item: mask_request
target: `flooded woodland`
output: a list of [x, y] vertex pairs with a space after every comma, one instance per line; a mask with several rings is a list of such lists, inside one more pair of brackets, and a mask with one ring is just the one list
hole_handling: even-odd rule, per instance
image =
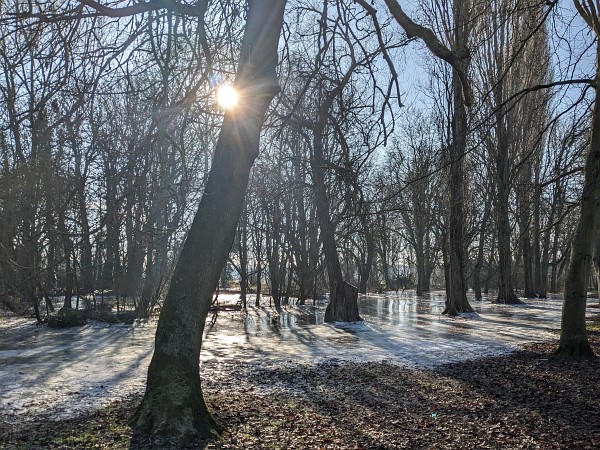
[[[348, 403], [344, 397], [357, 390], [355, 374], [349, 374], [327, 387], [337, 369], [374, 371], [368, 384], [377, 384], [398, 371], [403, 375], [393, 383], [401, 385], [409, 374], [425, 383], [432, 376], [443, 379], [441, 375], [422, 375], [480, 361], [479, 370], [491, 360], [522, 352], [524, 346], [556, 344], [560, 322], [562, 298], [558, 296], [521, 305], [495, 305], [486, 300], [472, 301], [475, 313], [462, 318], [440, 315], [445, 306], [445, 292], [434, 291], [424, 296], [416, 296], [413, 290], [361, 296], [358, 305], [363, 322], [327, 324], [323, 321], [326, 304], [322, 301], [313, 306], [249, 307], [247, 311], [219, 311], [215, 318], [209, 317], [204, 336], [200, 367], [208, 402], [225, 394], [233, 397], [226, 401], [241, 417], [248, 412], [244, 394], [250, 393], [262, 399], [302, 398], [310, 393], [325, 402], [340, 388], [344, 393], [337, 401]], [[36, 325], [35, 320], [4, 314], [0, 324], [0, 434], [16, 448], [80, 448], [66, 445], [51, 432], [47, 432], [45, 444], [7, 431], [37, 427], [41, 423], [68, 423], [73, 420], [93, 420], [99, 412], [118, 405], [128, 405], [127, 416], [144, 391], [148, 367], [153, 351], [156, 319], [139, 320], [130, 325], [92, 322], [80, 327], [53, 329]], [[422, 448], [427, 442], [418, 443], [405, 436], [394, 445], [385, 437], [363, 438], [338, 436], [350, 431], [333, 429], [321, 436], [316, 433], [313, 440], [294, 439], [279, 441], [276, 448], [345, 448], [376, 443], [378, 448]], [[592, 418], [600, 416], [600, 409], [595, 405], [580, 419], [590, 427], [583, 436], [600, 440], [600, 430]], [[261, 447], [271, 440], [246, 435], [237, 445], [226, 438], [221, 448]], [[571, 438], [555, 443], [531, 440], [529, 448], [573, 448]], [[450, 412], [439, 406], [426, 411], [419, 405], [420, 420], [432, 421], [431, 415], [442, 418]], [[557, 371], [546, 348], [533, 362]], [[551, 377], [538, 379], [534, 370], [524, 390], [541, 388]], [[459, 442], [441, 441], [437, 437], [428, 442], [435, 448], [460, 448]], [[220, 294], [223, 305], [237, 303], [240, 295]], [[600, 387], [597, 376], [580, 388], [588, 390]], [[596, 299], [590, 299], [589, 319], [597, 316]], [[80, 442], [82, 449], [104, 440], [87, 436], [88, 442]], [[513, 448], [515, 442], [497, 437], [497, 444]], [[114, 448], [157, 448], [146, 443], [138, 447], [123, 445]], [[472, 393], [465, 391], [460, 394], [468, 398]], [[545, 414], [543, 408], [535, 406], [541, 415]], [[395, 424], [400, 423], [402, 417], [394, 417]], [[597, 370], [598, 363], [587, 368]], [[271, 405], [264, 412], [273, 413]], [[509, 378], [503, 389], [509, 389]]]
[[357, 448], [599, 448], [598, 370], [600, 251], [600, 0], [27, 0], [0, 1], [0, 447], [12, 449]]

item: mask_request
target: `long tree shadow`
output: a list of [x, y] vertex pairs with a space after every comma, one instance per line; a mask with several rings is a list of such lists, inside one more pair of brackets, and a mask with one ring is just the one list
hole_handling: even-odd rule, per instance
[[[597, 400], [588, 393], [600, 389], [600, 359], [561, 360], [553, 359], [552, 355], [536, 353], [529, 351], [519, 351], [510, 356], [492, 357], [441, 366], [435, 370], [440, 375], [457, 381], [464, 385], [471, 393], [488, 399], [491, 405], [500, 405], [513, 412], [513, 416], [526, 420], [537, 418], [539, 422], [550, 421], [562, 429], [575, 429], [583, 435], [596, 434], [596, 440], [600, 439], [600, 407]], [[498, 417], [500, 423], [507, 417]], [[465, 414], [472, 412], [465, 409]]]

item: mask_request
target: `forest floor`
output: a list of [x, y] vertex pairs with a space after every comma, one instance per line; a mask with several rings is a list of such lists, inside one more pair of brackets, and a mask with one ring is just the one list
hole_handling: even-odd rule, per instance
[[[206, 354], [202, 364], [203, 387], [207, 401], [226, 431], [219, 439], [186, 447], [204, 449], [600, 449], [600, 359], [558, 360], [551, 357], [558, 344], [558, 302], [538, 302], [525, 307], [501, 308], [480, 303], [480, 320], [437, 320], [440, 300], [433, 298], [422, 312], [410, 302], [377, 303], [380, 307], [367, 315], [372, 325], [343, 330], [303, 322], [301, 315], [279, 316], [273, 331], [273, 317], [242, 321], [245, 334], [237, 336], [241, 323], [234, 314], [220, 316], [212, 335], [208, 335]], [[152, 326], [100, 328], [91, 324], [76, 331], [31, 331], [29, 324], [13, 326], [11, 342], [0, 340], [0, 449], [169, 449], [177, 446], [134, 438], [127, 423], [141, 399], [144, 373], [151, 347]], [[600, 332], [593, 327], [589, 337], [595, 353], [600, 356]], [[491, 338], [511, 344], [484, 354]], [[360, 358], [350, 358], [351, 348], [360, 352]], [[97, 363], [111, 376], [102, 378]], [[588, 316], [597, 315], [598, 308], [590, 308]], [[513, 346], [515, 338], [525, 344]], [[92, 343], [100, 346], [91, 354]], [[93, 407], [78, 408], [79, 403]], [[22, 338], [13, 344], [14, 336]], [[464, 355], [466, 347], [472, 356]]]
[[[550, 357], [558, 342], [527, 344], [515, 353], [444, 365], [432, 370], [415, 370], [383, 362], [362, 363], [335, 361], [313, 365], [288, 363], [267, 369], [251, 370], [231, 364], [226, 378], [205, 376], [204, 387], [208, 401], [218, 419], [227, 430], [218, 441], [197, 444], [188, 448], [227, 449], [513, 449], [600, 449], [600, 360], [557, 360]], [[139, 395], [133, 395], [94, 412], [65, 420], [24, 420], [21, 425], [0, 423], [0, 447], [7, 449], [86, 448], [119, 449], [170, 448], [167, 444], [138, 440], [134, 443], [127, 423], [140, 399]], [[590, 338], [596, 354], [600, 354], [600, 335], [595, 331]]]

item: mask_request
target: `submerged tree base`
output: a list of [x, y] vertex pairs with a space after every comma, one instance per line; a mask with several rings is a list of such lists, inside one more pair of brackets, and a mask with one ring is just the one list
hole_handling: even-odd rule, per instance
[[335, 290], [326, 309], [324, 321], [327, 322], [332, 322], [336, 321], [341, 322], [357, 322], [362, 320], [359, 314], [358, 307], [358, 288], [346, 282], [344, 282], [336, 286]]
[[453, 317], [458, 316], [462, 314], [476, 314], [470, 304], [466, 300], [462, 305], [447, 304], [441, 315], [448, 315]]
[[524, 304], [526, 303], [522, 301], [513, 293], [509, 293], [505, 295], [499, 295], [496, 299], [491, 302], [495, 304], [499, 304], [518, 305]]

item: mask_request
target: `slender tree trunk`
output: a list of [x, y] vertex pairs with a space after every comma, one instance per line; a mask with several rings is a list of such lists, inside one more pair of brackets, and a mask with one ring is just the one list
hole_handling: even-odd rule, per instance
[[72, 144], [75, 151], [75, 173], [76, 179], [75, 183], [77, 207], [79, 212], [79, 220], [81, 228], [81, 260], [80, 264], [81, 276], [83, 287], [83, 292], [86, 294], [92, 292], [94, 288], [93, 261], [92, 250], [92, 245], [90, 241], [91, 232], [89, 223], [88, 208], [85, 191], [86, 181], [85, 177], [81, 170], [81, 154], [77, 149], [77, 144]]
[[255, 307], [259, 308], [261, 299], [262, 285], [262, 234], [258, 226], [255, 231], [255, 235], [256, 243], [255, 242], [256, 250], [256, 265], [257, 263], [256, 272], [256, 290]]
[[532, 245], [533, 249], [534, 271], [534, 288], [539, 298], [546, 298], [546, 284], [543, 280], [542, 244], [541, 229], [541, 214], [540, 210], [541, 204], [540, 169], [541, 164], [540, 157], [538, 157], [534, 170], [534, 188], [535, 192], [533, 202], [533, 219], [534, 223], [533, 230], [533, 240]]
[[136, 432], [174, 438], [180, 447], [195, 439], [215, 436], [221, 429], [210, 413], [203, 398], [199, 373], [200, 350], [205, 322], [216, 284], [231, 248], [242, 209], [251, 168], [258, 154], [260, 133], [266, 111], [272, 99], [279, 89], [275, 71], [278, 44], [286, 1], [250, 1], [235, 88], [242, 93], [241, 105], [227, 113], [219, 136], [209, 177], [197, 212], [180, 254], [160, 316], [156, 334], [154, 355], [150, 364], [145, 395], [132, 421]]
[[66, 208], [66, 203], [63, 208], [59, 211], [57, 226], [60, 233], [63, 246], [65, 265], [65, 298], [63, 308], [70, 309], [72, 308], [72, 297], [74, 289], [76, 276], [72, 260], [72, 253], [73, 245], [67, 229], [65, 213], [64, 208]]
[[388, 258], [388, 236], [386, 235], [386, 231], [385, 218], [381, 218], [382, 222], [380, 242], [380, 255], [382, 267], [383, 274], [385, 283], [385, 289], [389, 290], [393, 289], [394, 282], [391, 276], [391, 270]]
[[248, 238], [247, 233], [247, 222], [244, 218], [242, 225], [240, 235], [240, 298], [242, 302], [243, 310], [247, 309], [247, 298], [248, 276], [248, 257], [247, 242]]
[[536, 298], [536, 292], [534, 288], [533, 269], [534, 262], [533, 259], [533, 251], [530, 237], [528, 232], [522, 239], [523, 259], [524, 283], [524, 296], [527, 298]]
[[423, 253], [422, 249], [415, 248], [415, 254], [417, 275], [416, 296], [422, 296], [424, 292], [427, 292], [428, 290], [426, 286], [426, 278], [428, 275], [428, 271], [426, 265], [425, 257]]
[[369, 279], [373, 268], [375, 252], [375, 241], [372, 230], [370, 226], [369, 220], [367, 220], [367, 215], [368, 211], [366, 211], [361, 216], [362, 225], [366, 243], [366, 255], [365, 260], [361, 266], [359, 288], [359, 293], [363, 294], [367, 293]]
[[522, 303], [515, 295], [512, 283], [512, 265], [511, 244], [510, 240], [511, 232], [511, 227], [509, 219], [509, 196], [510, 192], [509, 175], [509, 168], [508, 149], [504, 138], [499, 136], [496, 156], [497, 182], [497, 186], [498, 190], [496, 208], [499, 267], [498, 268], [499, 280], [498, 295], [494, 303], [509, 304], [518, 304]]
[[126, 211], [125, 227], [127, 239], [126, 242], [127, 247], [126, 262], [126, 267], [121, 290], [124, 296], [137, 299], [139, 295], [143, 271], [143, 264], [145, 259], [147, 242], [144, 238], [144, 234], [141, 230], [142, 226], [141, 221], [141, 208], [134, 211], [133, 199], [134, 195], [131, 193], [131, 199], [128, 200]]
[[552, 260], [551, 279], [550, 292], [558, 292], [558, 285], [559, 271], [560, 261], [556, 258], [558, 257], [559, 241], [561, 233], [560, 232], [561, 230], [560, 223], [555, 226], [554, 236], [552, 244]]
[[593, 265], [596, 277], [597, 291], [599, 301], [600, 303], [600, 242], [597, 242], [595, 247], [593, 261]]
[[487, 223], [489, 219], [490, 212], [489, 201], [486, 201], [486, 204], [479, 232], [479, 239], [477, 251], [477, 260], [474, 268], [473, 283], [473, 287], [476, 300], [482, 300], [482, 289], [481, 272], [483, 268], [484, 260], [484, 255], [485, 239], [487, 231]]
[[106, 197], [106, 227], [105, 250], [105, 260], [102, 272], [102, 290], [114, 290], [117, 286], [117, 276], [120, 271], [119, 238], [119, 208], [117, 196], [117, 171], [114, 166], [115, 162], [110, 159], [114, 152], [109, 152], [104, 163], [105, 167], [107, 188]]
[[531, 164], [528, 160], [521, 168], [520, 181], [517, 186], [518, 204], [517, 212], [520, 235], [520, 243], [522, 255], [523, 282], [524, 286], [524, 297], [529, 298], [536, 298], [536, 290], [534, 286], [534, 252], [531, 240], [532, 230], [534, 222], [532, 215], [531, 199], [533, 187], [531, 181], [533, 169]]

